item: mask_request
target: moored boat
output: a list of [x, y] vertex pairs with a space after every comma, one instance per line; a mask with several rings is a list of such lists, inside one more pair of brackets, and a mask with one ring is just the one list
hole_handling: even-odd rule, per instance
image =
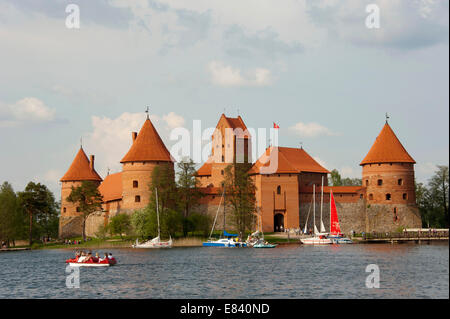
[[307, 238], [304, 238], [300, 239], [301, 243], [307, 245], [321, 245], [332, 244], [332, 240], [328, 238], [324, 235], [318, 235], [320, 236], [315, 236]]
[[158, 195], [157, 188], [155, 188], [156, 202], [157, 221], [158, 223], [158, 236], [152, 239], [142, 243], [139, 243], [139, 241], [137, 238], [135, 244], [132, 244], [132, 248], [171, 248], [173, 244], [173, 242], [171, 237], [171, 235], [169, 240], [167, 241], [161, 241], [160, 236], [161, 231], [160, 230], [159, 210]]

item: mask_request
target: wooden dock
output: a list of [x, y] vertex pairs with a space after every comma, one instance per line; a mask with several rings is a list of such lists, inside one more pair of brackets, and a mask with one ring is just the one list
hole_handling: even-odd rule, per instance
[[6, 252], [17, 251], [21, 251], [30, 250], [30, 247], [22, 247], [20, 248], [2, 248], [1, 247], [0, 252]]
[[422, 232], [417, 232], [390, 233], [368, 233], [363, 235], [361, 242], [370, 243], [391, 242], [389, 243], [402, 242], [415, 242], [419, 243], [424, 242], [445, 241], [449, 240], [449, 231], [436, 231]]

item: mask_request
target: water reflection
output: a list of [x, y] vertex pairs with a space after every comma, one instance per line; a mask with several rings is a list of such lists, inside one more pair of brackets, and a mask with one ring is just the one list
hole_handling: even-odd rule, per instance
[[[448, 245], [373, 244], [369, 245], [333, 245], [316, 247], [296, 245], [281, 245], [275, 249], [178, 248], [158, 250], [110, 249], [120, 263], [116, 266], [107, 268], [81, 268], [81, 289], [68, 289], [65, 285], [66, 274], [64, 261], [74, 253], [70, 250], [52, 250], [9, 253], [0, 254], [0, 298], [228, 298], [434, 298], [449, 298]], [[369, 289], [365, 288], [366, 266], [373, 263], [380, 266], [381, 289]]]

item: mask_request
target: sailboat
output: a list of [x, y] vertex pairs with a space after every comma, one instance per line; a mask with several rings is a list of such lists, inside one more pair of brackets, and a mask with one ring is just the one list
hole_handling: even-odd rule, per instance
[[157, 188], [155, 188], [156, 202], [157, 219], [158, 225], [158, 236], [148, 241], [141, 243], [140, 244], [138, 239], [137, 238], [135, 244], [132, 245], [133, 248], [171, 248], [173, 243], [171, 236], [170, 237], [169, 241], [161, 241], [160, 236], [160, 225], [159, 212], [158, 195]]
[[337, 210], [334, 198], [332, 191], [330, 191], [330, 233], [328, 237], [329, 238], [331, 239], [334, 244], [350, 244], [354, 242], [350, 239], [345, 237], [341, 234], [341, 231], [338, 217], [337, 212]]
[[[271, 244], [265, 241], [264, 238], [264, 234], [262, 228], [262, 216], [260, 215], [258, 221], [259, 219], [259, 231], [257, 231], [251, 235], [255, 239], [251, 241], [248, 238], [247, 243], [254, 248], [274, 248], [278, 245], [276, 244]], [[261, 237], [259, 237], [259, 234], [261, 234]]]
[[[207, 242], [203, 242], [203, 246], [208, 247], [247, 247], [247, 244], [245, 242], [241, 242], [233, 239], [239, 235], [227, 233], [225, 229], [226, 216], [225, 209], [225, 186], [222, 195], [213, 224], [208, 241]], [[223, 233], [222, 231], [223, 238], [216, 239], [212, 238], [213, 231], [214, 231], [217, 219], [220, 209], [222, 202], [224, 203], [223, 212], [224, 216], [223, 217]]]
[[[315, 184], [313, 184], [313, 216], [314, 232], [314, 236], [308, 238], [304, 238], [300, 239], [301, 243], [307, 245], [321, 245], [330, 244], [332, 243], [331, 239], [327, 238], [326, 234], [323, 234], [318, 231], [315, 221]], [[323, 224], [322, 219], [321, 222]]]

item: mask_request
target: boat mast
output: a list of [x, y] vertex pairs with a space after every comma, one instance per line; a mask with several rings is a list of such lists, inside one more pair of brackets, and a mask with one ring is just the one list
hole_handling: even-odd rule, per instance
[[314, 229], [314, 233], [316, 233], [315, 215], [315, 184], [313, 184], [313, 219]]
[[156, 198], [156, 208], [157, 214], [158, 230], [158, 238], [160, 238], [160, 226], [159, 213], [158, 196], [157, 188], [155, 188]]
[[224, 197], [224, 206], [223, 211], [224, 215], [223, 222], [223, 237], [225, 237], [225, 232], [226, 216], [226, 199], [225, 184], [224, 187], [223, 193]]
[[321, 194], [321, 200], [320, 217], [320, 233], [325, 232], [325, 228], [323, 222], [322, 214], [323, 210], [323, 190], [324, 182], [324, 178], [322, 175], [322, 179]]

